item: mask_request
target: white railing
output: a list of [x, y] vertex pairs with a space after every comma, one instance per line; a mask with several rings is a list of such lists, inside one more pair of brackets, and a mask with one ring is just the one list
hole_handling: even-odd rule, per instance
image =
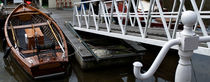
[[[149, 7], [145, 7], [146, 5], [144, 0], [114, 0], [110, 1], [96, 0], [92, 0], [90, 1], [80, 2], [74, 3], [76, 5], [80, 5], [80, 7], [76, 6], [74, 6], [73, 22], [73, 26], [74, 26], [76, 30], [80, 30], [103, 35], [110, 36], [118, 38], [130, 40], [158, 46], [163, 46], [164, 43], [172, 39], [176, 39], [176, 32], [181, 31], [177, 28], [181, 25], [182, 25], [180, 21], [181, 17], [183, 11], [185, 11], [190, 8], [184, 5], [185, 1], [186, 0], [174, 0], [174, 2], [172, 6], [172, 9], [168, 9], [168, 11], [162, 9], [165, 9], [161, 4], [160, 0], [150, 0], [149, 5]], [[190, 2], [197, 16], [197, 22], [194, 26], [194, 31], [202, 33], [199, 35], [202, 36], [208, 36], [208, 32], [207, 31], [206, 26], [203, 21], [205, 19], [210, 19], [210, 11], [202, 11], [203, 7], [208, 4], [205, 4], [205, 0], [201, 0], [201, 4], [199, 8], [198, 7], [195, 1], [196, 0], [190, 0]], [[156, 26], [152, 25], [156, 23], [161, 24], [161, 29], [163, 30], [165, 39], [158, 39], [151, 37], [150, 36], [149, 30], [154, 28], [158, 26]], [[209, 49], [205, 47], [199, 47], [199, 49], [194, 52], [203, 54], [201, 53], [208, 54], [210, 57], [209, 50]], [[129, 29], [135, 29], [135, 36], [131, 34], [130, 35]], [[207, 43], [207, 46], [210, 47], [210, 43]], [[118, 31], [120, 32], [115, 32], [116, 29], [120, 30]], [[161, 19], [158, 23], [157, 19]], [[176, 11], [175, 8], [179, 8]], [[116, 23], [117, 21], [117, 24], [113, 24], [114, 22]], [[202, 29], [200, 30], [195, 30], [197, 29]], [[96, 11], [98, 11], [98, 15], [97, 13]], [[178, 49], [177, 47], [174, 49]], [[176, 3], [181, 3], [179, 4]], [[161, 38], [163, 37], [162, 35]]]
[[[205, 48], [198, 45], [202, 43], [210, 42], [210, 36], [208, 36], [207, 27], [204, 23], [203, 19], [210, 19], [210, 11], [204, 11], [202, 10], [205, 5], [205, 0], [201, 0], [200, 8], [194, 0], [189, 0], [192, 5], [194, 12], [190, 11], [187, 11], [188, 7], [184, 4], [186, 0], [174, 0], [171, 11], [165, 12], [164, 7], [162, 7], [160, 0], [150, 0], [149, 7], [148, 11], [143, 11], [147, 9], [146, 8], [143, 3], [143, 0], [114, 0], [110, 1], [92, 0], [93, 1], [79, 2], [74, 4], [81, 4], [80, 12], [77, 6], [74, 7], [73, 21], [74, 29], [99, 34], [119, 38], [129, 40], [136, 41], [148, 44], [158, 45], [163, 47], [152, 65], [147, 72], [142, 74], [140, 71], [143, 65], [139, 62], [134, 62], [134, 75], [139, 79], [145, 79], [153, 75], [157, 69], [164, 58], [166, 54], [170, 48], [174, 48], [178, 50], [180, 58], [179, 63], [177, 67], [175, 78], [175, 82], [190, 82], [191, 80], [192, 69], [190, 59], [194, 52], [201, 54], [204, 52], [204, 54], [210, 56], [210, 48]], [[166, 41], [153, 38], [150, 37], [149, 30], [155, 28], [151, 25], [156, 22], [154, 18], [159, 18], [161, 22], [163, 31], [165, 34]], [[130, 34], [129, 30], [136, 28], [135, 31], [139, 31], [134, 35]], [[180, 33], [178, 27], [182, 24], [180, 23], [184, 24], [184, 29]], [[114, 19], [118, 26], [112, 23]], [[196, 33], [198, 32], [203, 33], [198, 36]], [[85, 8], [84, 4], [89, 5], [89, 7]], [[120, 9], [120, 3], [123, 3], [123, 5]], [[207, 46], [210, 47], [210, 43], [207, 43]], [[177, 7], [177, 2], [181, 3]], [[99, 11], [96, 15], [97, 7]], [[117, 29], [120, 31], [118, 32], [114, 31]], [[174, 8], [178, 8], [177, 12]], [[157, 31], [161, 29], [156, 29]], [[182, 22], [180, 21], [182, 18]], [[166, 1], [168, 0], [163, 0]]]

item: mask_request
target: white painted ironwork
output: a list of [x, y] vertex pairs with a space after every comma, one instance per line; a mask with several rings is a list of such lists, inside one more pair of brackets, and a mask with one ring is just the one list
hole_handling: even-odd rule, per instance
[[164, 58], [166, 54], [170, 48], [171, 47], [175, 45], [179, 45], [178, 53], [180, 58], [179, 61], [179, 63], [176, 70], [175, 77], [175, 82], [191, 82], [192, 70], [191, 58], [194, 50], [198, 49], [198, 47], [199, 43], [208, 42], [210, 42], [210, 36], [205, 36], [199, 37], [193, 30], [193, 26], [197, 21], [197, 15], [195, 12], [189, 11], [185, 11], [187, 12], [184, 12], [181, 18], [182, 22], [184, 25], [184, 30], [180, 32], [177, 32], [177, 37], [176, 39], [168, 40], [170, 41], [166, 43], [161, 50], [155, 60], [151, 66], [148, 71], [142, 74], [141, 71], [142, 63], [138, 62], [134, 62], [133, 64], [134, 68], [133, 71], [136, 78], [141, 79], [145, 79], [150, 77], [154, 74]]
[[[110, 1], [100, 0], [89, 0], [91, 1], [77, 2], [73, 4], [75, 4], [73, 17], [73, 21], [74, 29], [93, 33], [103, 35], [134, 41], [149, 44], [158, 46], [162, 46], [168, 41], [176, 38], [176, 32], [180, 31], [179, 27], [182, 25], [181, 20], [180, 22], [181, 16], [183, 11], [185, 11], [189, 8], [184, 5], [185, 1], [186, 0], [175, 0], [172, 4], [172, 9], [164, 10], [165, 8], [162, 4], [161, 6], [161, 1], [165, 1], [163, 0], [150, 0], [148, 9], [145, 9], [145, 4], [141, 4], [146, 1], [144, 0], [114, 0]], [[208, 32], [207, 31], [206, 26], [203, 21], [205, 19], [210, 19], [210, 11], [204, 11], [202, 10], [205, 5], [205, 0], [202, 0], [199, 8], [198, 10], [197, 4], [194, 0], [190, 0], [192, 6], [198, 18], [194, 28], [196, 33], [200, 33], [200, 36], [208, 36]], [[210, 56], [210, 48], [210, 43], [206, 43], [205, 44], [205, 45], [209, 47], [202, 46], [197, 47], [199, 48], [193, 52], [196, 53]], [[176, 47], [171, 47], [174, 49], [178, 49], [178, 47], [174, 46]], [[155, 26], [156, 24], [160, 25], [162, 26]], [[154, 30], [160, 31], [161, 30], [159, 33], [155, 31]], [[80, 7], [75, 6], [80, 4]], [[178, 7], [178, 10], [174, 9]], [[161, 36], [158, 36], [159, 34], [160, 32]], [[198, 24], [200, 28], [196, 28], [198, 27]], [[151, 30], [153, 30], [152, 33], [151, 34]], [[89, 5], [90, 6], [85, 6], [85, 5]], [[149, 11], [144, 11], [144, 10], [148, 10]], [[202, 29], [200, 30], [196, 30], [197, 29]], [[138, 8], [143, 8], [141, 9]], [[161, 27], [159, 28], [156, 27]]]
[[180, 44], [180, 39], [173, 39], [171, 40], [165, 44], [159, 53], [151, 67], [150, 67], [148, 71], [143, 74], [141, 74], [140, 70], [141, 72], [141, 69], [142, 65], [143, 67], [142, 63], [138, 62], [135, 62], [133, 63], [134, 67], [134, 76], [135, 74], [136, 78], [141, 79], [146, 79], [152, 76], [156, 71], [164, 58], [167, 52], [169, 51], [170, 47], [172, 47], [172, 46]]

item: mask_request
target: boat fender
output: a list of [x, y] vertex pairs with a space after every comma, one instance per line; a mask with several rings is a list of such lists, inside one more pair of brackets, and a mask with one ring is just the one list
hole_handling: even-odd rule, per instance
[[2, 58], [7, 58], [10, 53], [12, 47], [7, 47], [5, 52], [4, 53], [4, 57]]

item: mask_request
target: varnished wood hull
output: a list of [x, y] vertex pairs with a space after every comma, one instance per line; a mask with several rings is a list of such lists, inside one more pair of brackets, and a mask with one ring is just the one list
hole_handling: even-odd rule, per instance
[[[30, 6], [25, 4], [21, 4], [16, 8], [13, 11], [7, 18], [5, 23], [4, 30], [5, 38], [7, 42], [8, 47], [11, 48], [11, 53], [12, 55], [24, 70], [30, 75], [35, 78], [43, 77], [53, 75], [64, 73], [66, 72], [68, 64], [68, 50], [66, 41], [64, 36], [61, 30], [57, 24], [47, 15], [36, 9]], [[29, 36], [25, 37], [23, 36], [27, 34], [26, 29], [31, 29], [33, 28], [34, 35], [32, 39], [29, 40]], [[49, 43], [55, 43], [55, 47], [53, 48], [45, 48], [43, 49], [36, 47], [47, 44]], [[42, 33], [43, 31], [43, 37], [41, 37], [45, 39], [38, 40], [40, 39], [37, 34], [37, 31], [34, 30], [34, 28], [39, 28]], [[52, 24], [52, 29], [54, 30], [56, 35], [53, 38], [52, 30], [49, 29]], [[13, 37], [15, 37], [11, 34], [14, 33], [17, 40], [14, 40]], [[12, 27], [15, 31], [15, 33], [10, 31]], [[61, 42], [62, 46], [58, 46], [58, 42]], [[46, 21], [50, 21], [50, 22], [49, 26]], [[55, 39], [55, 37], [59, 37], [59, 40]], [[24, 39], [28, 39], [25, 42]], [[31, 41], [31, 40], [35, 40], [36, 41]], [[29, 41], [28, 43], [26, 42]], [[63, 47], [63, 52], [62, 50]]]

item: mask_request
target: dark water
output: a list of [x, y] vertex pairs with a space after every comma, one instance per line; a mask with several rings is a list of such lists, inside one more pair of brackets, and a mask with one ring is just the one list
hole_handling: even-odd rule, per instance
[[[84, 71], [79, 68], [78, 64], [73, 57], [70, 64], [72, 66], [69, 70], [69, 75], [53, 77], [51, 78], [35, 80], [28, 76], [20, 67], [14, 60], [11, 56], [6, 60], [2, 58], [4, 54], [1, 47], [0, 52], [0, 66], [0, 82], [55, 82], [59, 81], [64, 82], [163, 82], [174, 81], [174, 77], [177, 64], [178, 60], [179, 56], [178, 58], [177, 52], [172, 52], [168, 53], [166, 57], [153, 77], [150, 78], [145, 80], [139, 80], [134, 77], [132, 67], [132, 62], [129, 64], [113, 66], [108, 66], [100, 68]], [[210, 70], [209, 72], [210, 66], [207, 64], [210, 63], [210, 57], [195, 54], [192, 58], [193, 66], [193, 73], [192, 77], [193, 82], [203, 82], [210, 81]], [[154, 47], [146, 51], [144, 55], [130, 60], [135, 60], [137, 59], [141, 61], [144, 65], [143, 67], [143, 71], [145, 71], [149, 68], [156, 56], [158, 49], [159, 48]], [[2, 44], [1, 39], [0, 41], [0, 47]]]

